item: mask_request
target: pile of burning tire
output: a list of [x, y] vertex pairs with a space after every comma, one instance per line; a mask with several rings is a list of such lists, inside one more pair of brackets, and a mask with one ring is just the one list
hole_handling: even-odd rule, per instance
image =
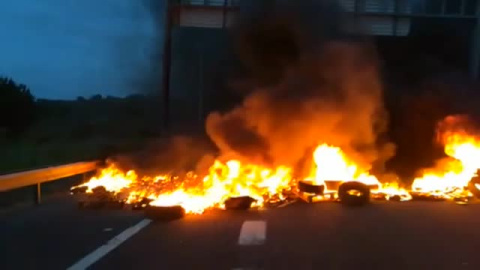
[[[144, 210], [145, 216], [153, 220], [162, 221], [169, 221], [181, 218], [185, 216], [186, 212], [182, 207], [177, 205], [169, 206], [159, 206], [151, 205], [151, 200], [144, 198], [137, 202], [131, 204], [127, 204], [124, 196], [107, 191], [102, 185], [87, 193], [87, 187], [76, 187], [71, 189], [71, 194], [75, 196], [78, 202], [79, 208], [88, 209], [100, 209], [104, 208], [113, 209], [121, 209], [129, 207], [132, 210]], [[333, 186], [338, 186], [338, 198], [332, 195], [331, 199], [342, 202], [343, 204], [351, 206], [360, 206], [369, 202], [370, 196], [370, 190], [368, 186], [358, 182], [348, 182], [344, 183], [333, 183]], [[268, 202], [267, 207], [273, 207], [284, 206], [296, 201], [299, 198], [304, 198], [303, 194], [308, 194], [314, 196], [324, 195], [325, 186], [321, 185], [316, 185], [303, 181], [299, 181], [296, 192], [285, 193], [282, 199]], [[247, 210], [251, 208], [255, 201], [252, 197], [245, 196], [239, 197], [231, 197], [224, 202], [224, 210]]]
[[[128, 208], [132, 210], [143, 210], [147, 218], [158, 221], [170, 221], [184, 217], [186, 213], [185, 209], [178, 205], [166, 206], [159, 206], [151, 205], [151, 200], [144, 198], [137, 202], [131, 204], [127, 204], [125, 199], [112, 192], [108, 192], [103, 186], [100, 186], [87, 193], [87, 187], [75, 187], [71, 189], [71, 194], [76, 198], [79, 208], [84, 209], [121, 209]], [[249, 210], [255, 201], [253, 198], [246, 196], [234, 197], [227, 199], [224, 203], [225, 210]]]
[[298, 186], [298, 194], [300, 198], [307, 202], [314, 202], [315, 197], [321, 197], [328, 200], [338, 201], [344, 205], [349, 206], [362, 206], [370, 202], [370, 191], [371, 187], [363, 183], [355, 181], [341, 182], [343, 181], [325, 181], [325, 185], [317, 185], [311, 182], [305, 181], [299, 181]]
[[[299, 181], [295, 189], [291, 192], [284, 194], [283, 198], [276, 201], [269, 202], [264, 206], [271, 207], [285, 206], [299, 199], [306, 202], [310, 203], [318, 201], [327, 201], [338, 202], [347, 207], [356, 207], [363, 206], [369, 203], [371, 199], [378, 200], [385, 200], [385, 198], [376, 194], [372, 194], [371, 190], [375, 190], [376, 186], [370, 186], [358, 181], [325, 181], [325, 184], [320, 185], [307, 181]], [[184, 217], [186, 213], [185, 209], [178, 205], [166, 206], [159, 206], [151, 205], [151, 200], [144, 198], [132, 204], [126, 204], [126, 199], [120, 195], [109, 192], [101, 185], [88, 194], [86, 187], [80, 187], [72, 188], [71, 192], [77, 199], [79, 208], [98, 209], [105, 208], [122, 209], [128, 206], [133, 210], [144, 210], [145, 216], [153, 220], [162, 221], [170, 221]], [[253, 198], [246, 196], [240, 197], [231, 197], [224, 202], [224, 210], [247, 210], [251, 208], [255, 201]], [[477, 198], [480, 198], [480, 177], [474, 177], [468, 186], [468, 190]], [[445, 200], [444, 198], [438, 198], [433, 195], [427, 196], [412, 193], [413, 200], [428, 200], [432, 201]], [[453, 200], [458, 203], [465, 202], [465, 198], [457, 198]], [[396, 201], [396, 198], [390, 198], [391, 201]]]

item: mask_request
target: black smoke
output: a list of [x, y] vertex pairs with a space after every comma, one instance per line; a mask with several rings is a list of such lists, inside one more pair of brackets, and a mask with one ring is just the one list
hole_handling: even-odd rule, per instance
[[305, 156], [311, 156], [313, 147], [321, 143], [328, 143], [340, 147], [366, 170], [375, 165], [380, 165], [394, 153], [393, 145], [379, 139], [385, 130], [387, 117], [383, 105], [382, 85], [379, 78], [377, 57], [375, 49], [343, 12], [337, 1], [243, 1], [240, 14], [232, 33], [237, 54], [245, 69], [244, 78], [248, 83], [243, 84], [246, 95], [243, 103], [226, 113], [211, 113], [207, 119], [207, 133], [224, 154], [265, 164], [297, 166], [305, 160]]

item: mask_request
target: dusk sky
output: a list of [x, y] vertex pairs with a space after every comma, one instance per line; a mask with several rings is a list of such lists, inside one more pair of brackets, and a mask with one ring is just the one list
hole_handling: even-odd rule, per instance
[[143, 0], [2, 0], [2, 7], [0, 13], [0, 30], [2, 37], [0, 44], [0, 76], [8, 76], [20, 83], [26, 84], [37, 98], [62, 99], [73, 99], [79, 96], [91, 96], [95, 94], [122, 96], [135, 93], [134, 81], [138, 75], [149, 68], [152, 48], [157, 45], [160, 30], [156, 27], [150, 11], [146, 7]]

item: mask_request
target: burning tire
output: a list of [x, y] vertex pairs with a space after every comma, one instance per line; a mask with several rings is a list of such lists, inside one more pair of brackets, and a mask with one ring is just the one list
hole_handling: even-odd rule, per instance
[[226, 200], [224, 204], [225, 204], [225, 209], [228, 210], [248, 210], [251, 206], [252, 204], [255, 200], [252, 198], [248, 196], [243, 196], [241, 197], [232, 197]]
[[86, 193], [86, 189], [84, 187], [72, 189], [71, 192], [76, 198], [78, 202], [78, 208], [95, 209], [99, 209], [107, 207], [110, 208], [122, 208], [124, 203], [117, 201], [112, 193], [107, 191], [105, 187], [99, 186], [93, 189], [92, 188], [92, 193]]
[[325, 180], [325, 184], [327, 189], [330, 190], [338, 190], [339, 186], [343, 183], [343, 181], [337, 180]]
[[298, 188], [300, 192], [309, 193], [313, 194], [322, 195], [324, 192], [325, 186], [323, 185], [316, 185], [310, 182], [304, 181], [299, 181], [298, 184]]
[[446, 198], [440, 195], [436, 195], [430, 194], [425, 193], [411, 192], [412, 200], [415, 201], [434, 201], [436, 202], [441, 201], [445, 201], [446, 199]]
[[133, 211], [134, 210], [144, 210], [149, 204], [149, 203], [153, 201], [152, 199], [144, 198], [142, 200], [131, 205]]
[[355, 182], [346, 182], [340, 185], [338, 191], [338, 195], [341, 203], [345, 205], [352, 206], [360, 206], [364, 205], [368, 203], [370, 199], [370, 188], [366, 185], [360, 182], [353, 181]]
[[475, 197], [480, 199], [480, 177], [478, 176], [473, 178], [472, 178], [468, 185], [468, 188], [469, 190]]
[[70, 192], [72, 195], [81, 194], [85, 194], [87, 192], [88, 188], [87, 186], [79, 186], [71, 188]]
[[146, 207], [145, 212], [145, 216], [150, 219], [157, 221], [170, 221], [182, 218], [185, 214], [185, 211], [183, 207], [179, 206], [152, 206], [150, 205]]

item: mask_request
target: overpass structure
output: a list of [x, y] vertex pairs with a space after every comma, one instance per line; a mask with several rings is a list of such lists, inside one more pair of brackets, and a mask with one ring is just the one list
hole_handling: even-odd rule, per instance
[[[212, 110], [222, 109], [222, 104], [217, 104], [208, 97], [216, 96], [220, 99], [232, 99], [223, 91], [228, 83], [228, 69], [234, 65], [234, 56], [229, 46], [227, 29], [233, 25], [237, 15], [249, 10], [250, 5], [256, 0], [170, 0], [168, 9], [164, 68], [166, 81], [165, 90], [165, 103], [170, 105], [170, 113], [176, 123], [185, 122], [191, 124], [192, 120], [203, 126], [205, 116]], [[447, 24], [453, 23], [465, 29], [467, 44], [464, 49], [469, 51], [465, 53], [468, 63], [465, 68], [473, 78], [478, 78], [479, 74], [480, 54], [480, 36], [479, 13], [480, 1], [476, 0], [338, 0], [346, 15], [351, 17], [355, 24], [361, 26], [364, 33], [372, 36], [398, 38], [407, 38], [414, 32], [416, 25], [432, 22]], [[276, 2], [285, 0], [270, 0], [270, 4]], [[429, 36], [428, 31], [419, 35]]]
[[[337, 2], [342, 6], [344, 11], [354, 16], [355, 20], [366, 28], [366, 34], [374, 35], [397, 36], [405, 36], [409, 34], [411, 18], [434, 18], [451, 19], [478, 20], [478, 0], [338, 0]], [[174, 25], [185, 27], [216, 28], [225, 28], [231, 26], [235, 20], [235, 16], [243, 9], [247, 9], [252, 0], [174, 0], [171, 4], [174, 14]]]

